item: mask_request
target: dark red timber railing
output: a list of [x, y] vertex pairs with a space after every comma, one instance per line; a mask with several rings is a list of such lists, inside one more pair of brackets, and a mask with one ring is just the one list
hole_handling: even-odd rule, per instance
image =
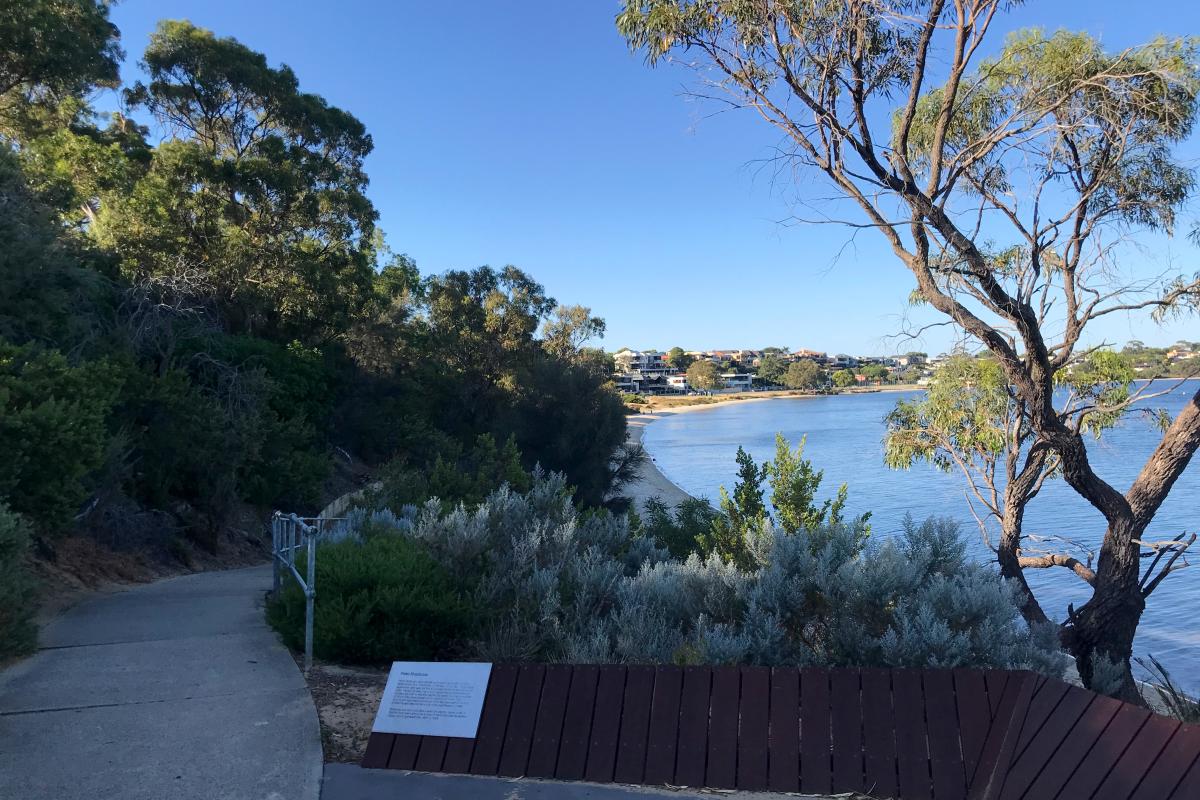
[[1035, 673], [989, 670], [831, 669], [736, 667], [497, 665], [492, 670], [476, 739], [372, 733], [363, 767], [479, 775], [827, 794], [852, 792], [901, 800], [1200, 799], [1200, 726], [1186, 725]]

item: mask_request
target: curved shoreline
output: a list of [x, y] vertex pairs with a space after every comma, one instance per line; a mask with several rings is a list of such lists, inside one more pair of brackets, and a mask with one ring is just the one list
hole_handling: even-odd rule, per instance
[[[657, 466], [647, 450], [647, 459], [639, 466], [637, 477], [619, 491], [620, 496], [630, 499], [632, 508], [640, 510], [648, 499], [657, 497], [672, 509], [687, 500], [696, 499], [667, 477]], [[627, 442], [640, 444], [643, 440], [645, 427], [654, 421], [664, 417], [716, 408], [734, 404], [788, 399], [799, 400], [828, 396], [829, 395], [789, 393], [772, 393], [765, 396], [748, 396], [740, 394], [731, 398], [714, 402], [664, 407], [653, 411], [632, 414], [627, 417]], [[896, 387], [881, 387], [868, 392], [860, 391], [845, 392], [847, 396], [879, 392], [895, 392], [914, 391], [922, 387], [906, 386]]]
[[[658, 468], [651, 455], [647, 452], [647, 459], [638, 467], [638, 477], [622, 488], [618, 494], [629, 499], [633, 508], [640, 511], [646, 501], [656, 497], [673, 509], [686, 500], [696, 499], [664, 475]], [[627, 443], [642, 443], [645, 427], [660, 418], [715, 408], [736, 403], [759, 402], [781, 399], [801, 399], [818, 395], [792, 395], [788, 396], [740, 397], [705, 404], [685, 405], [649, 412], [634, 414], [627, 417]]]

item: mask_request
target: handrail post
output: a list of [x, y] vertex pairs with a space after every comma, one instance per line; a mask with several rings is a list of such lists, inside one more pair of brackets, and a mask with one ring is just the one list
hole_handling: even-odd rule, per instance
[[280, 516], [279, 512], [274, 512], [272, 519], [272, 556], [273, 578], [273, 596], [277, 597], [281, 589], [281, 572], [279, 560], [280, 536]]
[[307, 675], [312, 666], [313, 644], [315, 585], [315, 569], [316, 555], [315, 550], [317, 536], [315, 530], [305, 531], [305, 537], [307, 541], [306, 551], [307, 561], [307, 574], [305, 591], [306, 597], [305, 652], [305, 674]]

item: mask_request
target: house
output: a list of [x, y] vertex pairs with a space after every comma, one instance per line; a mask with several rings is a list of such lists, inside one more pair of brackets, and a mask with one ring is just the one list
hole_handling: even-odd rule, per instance
[[731, 372], [721, 374], [726, 389], [734, 391], [750, 391], [752, 387], [752, 375], [747, 373], [742, 373]]
[[627, 373], [636, 371], [645, 375], [659, 375], [672, 374], [677, 371], [666, 361], [666, 355], [655, 350], [638, 351], [627, 348], [622, 348], [613, 355], [614, 362], [618, 371]]
[[688, 387], [686, 375], [680, 374], [667, 376], [666, 381], [668, 390], [673, 392], [684, 393], [688, 391]]

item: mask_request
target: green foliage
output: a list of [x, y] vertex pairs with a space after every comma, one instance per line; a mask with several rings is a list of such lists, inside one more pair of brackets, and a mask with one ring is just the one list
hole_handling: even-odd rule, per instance
[[817, 364], [811, 360], [803, 359], [789, 364], [783, 378], [784, 385], [792, 389], [807, 389], [818, 388], [823, 382], [823, 373]]
[[[787, 439], [781, 433], [776, 435], [775, 459], [757, 466], [752, 456], [739, 447], [737, 455], [738, 478], [732, 498], [723, 486], [720, 490], [720, 512], [713, 518], [710, 530], [697, 537], [700, 553], [707, 557], [714, 554], [727, 562], [746, 570], [753, 562], [755, 549], [769, 523], [786, 535], [805, 534], [815, 549], [823, 545], [816, 533], [825, 527], [844, 527], [853, 532], [857, 548], [861, 548], [869, 535], [869, 512], [847, 525], [843, 516], [849, 488], [844, 484], [839, 487], [837, 494], [819, 505], [816, 499], [824, 474], [803, 457], [805, 437], [793, 452]], [[763, 480], [771, 489], [769, 509], [764, 497]]]
[[457, 440], [437, 436], [440, 446], [431, 460], [414, 465], [404, 458], [395, 460], [385, 468], [381, 488], [375, 495], [375, 504], [382, 507], [397, 508], [412, 504], [421, 504], [434, 497], [448, 508], [461, 504], [471, 507], [477, 505], [502, 485], [508, 485], [521, 492], [528, 489], [532, 476], [522, 468], [520, 454], [514, 437], [509, 437], [502, 447], [498, 447], [492, 434], [481, 434], [471, 448], [465, 449]]
[[676, 346], [671, 348], [668, 352], [665, 358], [666, 362], [674, 368], [678, 370], [686, 370], [694, 360], [693, 357], [687, 355], [685, 351], [680, 347]]
[[708, 391], [714, 390], [721, 387], [721, 378], [716, 365], [706, 359], [701, 359], [690, 364], [686, 370], [687, 385], [695, 390]]
[[76, 242], [65, 237], [53, 217], [53, 211], [37, 198], [26, 183], [19, 158], [6, 147], [0, 145], [0, 203], [5, 211], [0, 216], [0, 337], [21, 344], [33, 341], [71, 349], [91, 337], [106, 313], [107, 298], [103, 278], [80, 262], [85, 258]]
[[[484, 622], [463, 649], [463, 657], [492, 661], [563, 661], [575, 663], [693, 663], [724, 664], [1031, 668], [1059, 676], [1065, 666], [1053, 626], [1028, 627], [1019, 618], [1016, 589], [1000, 580], [993, 570], [970, 561], [954, 523], [942, 520], [906, 524], [901, 536], [864, 548], [854, 527], [827, 524], [809, 537], [793, 536], [767, 525], [754, 543], [752, 560], [744, 570], [714, 556], [675, 558], [633, 520], [601, 511], [582, 513], [571, 503], [562, 475], [538, 475], [526, 495], [500, 489], [476, 510], [412, 509], [400, 515], [349, 513], [345, 528], [329, 534], [354, 543], [385, 535], [422, 544], [460, 587], [468, 587]], [[318, 578], [318, 614], [323, 597]]]
[[759, 364], [757, 368], [757, 376], [764, 382], [771, 385], [783, 383], [788, 386], [786, 375], [791, 365], [785, 363], [780, 353], [764, 351], [759, 360]]
[[181, 528], [215, 546], [217, 532], [237, 501], [303, 510], [319, 506], [333, 451], [376, 465], [392, 462], [405, 469], [403, 500], [423, 501], [432, 493], [474, 504], [503, 481], [524, 488], [536, 464], [566, 472], [581, 503], [599, 506], [637, 458], [625, 441], [624, 407], [611, 386], [611, 360], [585, 344], [603, 334], [603, 322], [581, 306], [561, 306], [532, 278], [514, 267], [451, 272], [426, 279], [408, 256], [391, 254], [376, 226], [363, 165], [372, 140], [357, 118], [302, 90], [295, 74], [240, 43], [178, 20], [160, 23], [143, 56], [144, 78], [125, 93], [129, 106], [147, 113], [154, 129], [144, 128], [120, 114], [100, 115], [85, 102], [88, 89], [116, 84], [116, 30], [107, 22], [108, 4], [86, 0], [33, 0], [6, 8], [0, 29], [0, 373], [0, 494], [41, 533], [64, 533], [81, 504], [95, 514], [126, 507], [168, 511]]
[[763, 472], [771, 489], [771, 500], [776, 524], [790, 535], [813, 530], [824, 524], [838, 525], [843, 523], [842, 515], [847, 497], [848, 489], [846, 484], [841, 485], [835, 498], [826, 500], [818, 507], [816, 497], [824, 476], [823, 471], [814, 469], [811, 462], [802, 457], [807, 437], [803, 437], [793, 453], [788, 441], [781, 433], [777, 433], [775, 459], [763, 464]]
[[182, 262], [200, 270], [221, 301], [226, 323], [236, 332], [260, 332], [285, 341], [301, 337], [313, 342], [345, 323], [363, 303], [370, 283], [375, 212], [365, 193], [367, 180], [361, 163], [373, 147], [360, 121], [315, 95], [300, 92], [296, 76], [287, 67], [271, 68], [262, 54], [184, 21], [163, 21], [152, 37], [143, 60], [150, 82], [136, 84], [125, 94], [130, 105], [147, 109], [161, 125], [181, 136], [156, 147], [146, 174], [128, 191], [104, 198], [94, 227], [98, 240], [120, 253], [124, 272], [132, 277], [174, 275]]
[[76, 512], [87, 494], [86, 478], [103, 462], [107, 437], [106, 420], [117, 396], [120, 380], [115, 370], [104, 361], [72, 366], [63, 354], [31, 345], [15, 346], [0, 339], [0, 453], [0, 497], [6, 497], [13, 510], [26, 514], [43, 526], [65, 525]]
[[[367, 532], [364, 542], [346, 541], [318, 545], [316, 579], [318, 595], [314, 617], [314, 653], [320, 659], [343, 663], [378, 665], [397, 660], [435, 660], [453, 655], [453, 649], [470, 631], [476, 615], [460, 595], [449, 576], [421, 544], [402, 537]], [[288, 645], [299, 650], [304, 647], [305, 598], [297, 583], [288, 577], [285, 588], [268, 602], [267, 619]], [[305, 565], [298, 561], [297, 567], [304, 574]]]
[[51, 102], [82, 94], [95, 85], [116, 86], [118, 76], [118, 62], [122, 55], [118, 43], [118, 31], [108, 18], [111, 4], [105, 0], [3, 0], [0, 4], [0, 132], [10, 125], [13, 117], [24, 111], [29, 104]]
[[900, 401], [886, 419], [884, 463], [895, 469], [909, 469], [917, 460], [926, 461], [944, 471], [950, 470], [959, 458], [996, 460], [1006, 448], [1014, 409], [1008, 383], [998, 363], [993, 360], [960, 355], [952, 357], [938, 367], [925, 395], [914, 399]]
[[0, 660], [30, 652], [36, 647], [36, 627], [33, 622], [36, 606], [35, 587], [26, 565], [30, 536], [28, 526], [22, 517], [0, 501]]
[[702, 541], [709, 537], [719, 513], [706, 501], [690, 497], [675, 506], [674, 512], [657, 497], [646, 500], [641, 514], [630, 512], [630, 527], [635, 535], [649, 537], [669, 551], [674, 558], [685, 559], [693, 553], [700, 553], [703, 549]]
[[1136, 376], [1131, 357], [1125, 354], [1107, 350], [1099, 350], [1089, 354], [1087, 358], [1056, 376], [1056, 381], [1071, 388], [1076, 404], [1089, 406], [1093, 409], [1083, 417], [1082, 428], [1099, 438], [1103, 432], [1118, 423], [1126, 414], [1131, 397], [1131, 385]]
[[731, 497], [723, 485], [720, 489], [719, 507], [721, 513], [713, 519], [710, 530], [697, 539], [702, 555], [716, 554], [725, 562], [745, 567], [752, 562], [750, 539], [761, 530], [767, 518], [767, 514], [762, 483], [767, 474], [767, 465], [758, 466], [751, 455], [739, 446], [736, 456], [738, 467], [738, 478]]
[[834, 385], [839, 388], [846, 388], [856, 383], [855, 375], [851, 370], [845, 369], [834, 372], [831, 379]]

